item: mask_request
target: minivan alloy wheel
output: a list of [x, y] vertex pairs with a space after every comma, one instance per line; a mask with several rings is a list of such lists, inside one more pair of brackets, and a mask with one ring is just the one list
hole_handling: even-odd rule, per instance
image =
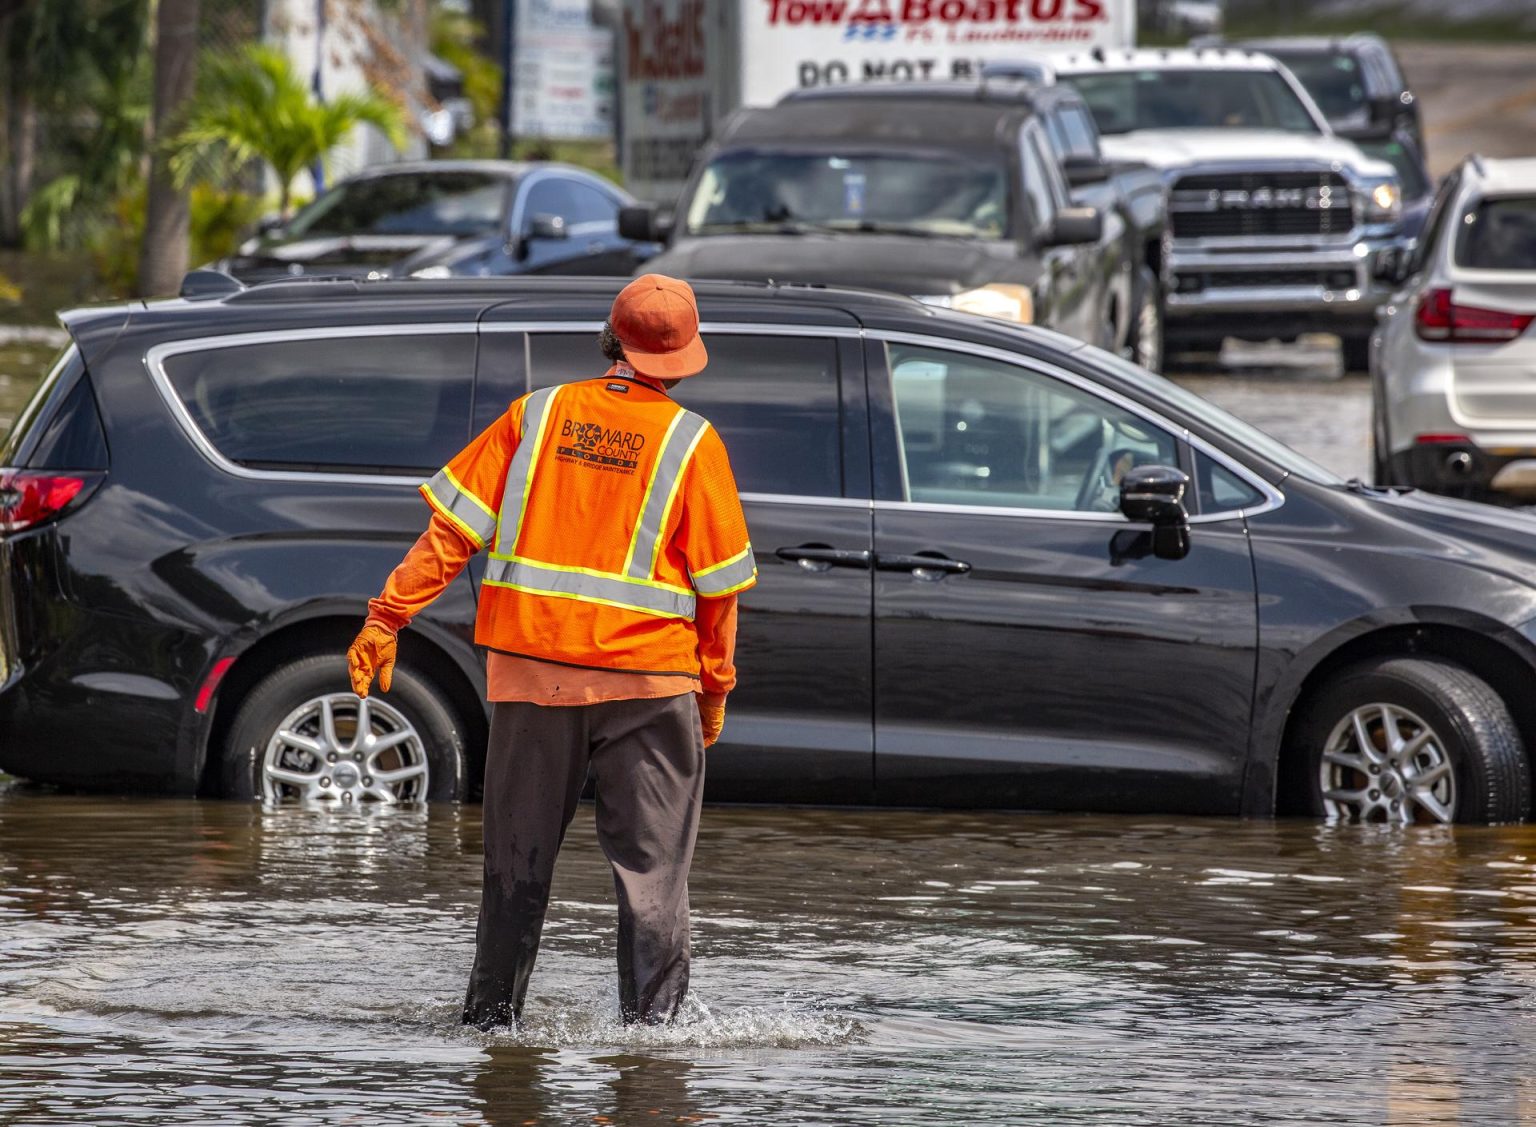
[[1456, 781], [1453, 765], [1442, 740], [1425, 720], [1404, 707], [1385, 703], [1368, 703], [1349, 712], [1333, 729], [1322, 753], [1319, 782], [1329, 820], [1380, 821], [1405, 824], [1417, 821], [1454, 822], [1456, 811]]
[[401, 712], [382, 700], [341, 692], [306, 700], [285, 717], [267, 744], [259, 764], [263, 798], [272, 803], [295, 797], [301, 801], [332, 801], [347, 804], [372, 800], [385, 803], [420, 800], [428, 794], [429, 763], [421, 735]]

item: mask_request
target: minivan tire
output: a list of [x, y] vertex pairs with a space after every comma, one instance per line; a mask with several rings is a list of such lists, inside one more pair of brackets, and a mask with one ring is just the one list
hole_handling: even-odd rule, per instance
[[[1461, 666], [1433, 658], [1382, 658], [1344, 669], [1305, 705], [1296, 725], [1295, 761], [1304, 764], [1306, 792], [1313, 815], [1325, 817], [1331, 813], [1324, 795], [1323, 758], [1331, 740], [1346, 739], [1348, 749], [1359, 745], [1351, 719], [1357, 713], [1374, 717], [1382, 705], [1391, 710], [1399, 738], [1410, 740], [1424, 726], [1434, 735], [1419, 753], [1425, 762], [1411, 766], [1423, 775], [1442, 753], [1454, 782], [1454, 804], [1450, 810], [1453, 821], [1478, 824], [1520, 822], [1528, 818], [1531, 796], [1531, 771], [1520, 734], [1503, 699], [1484, 681]], [[1388, 761], [1372, 777], [1349, 768], [1364, 784], [1356, 794], [1391, 797], [1405, 777]], [[1436, 820], [1429, 809], [1404, 796], [1403, 801], [1418, 821]], [[1386, 725], [1366, 720], [1375, 755], [1386, 757], [1391, 753], [1373, 738]], [[1396, 820], [1388, 810], [1377, 807], [1370, 814], [1381, 813], [1386, 820]], [[1351, 809], [1351, 820], [1359, 816], [1359, 809]]]
[[[221, 793], [228, 798], [257, 801], [263, 797], [260, 772], [265, 749], [284, 719], [307, 702], [338, 693], [351, 694], [346, 659], [342, 654], [323, 654], [306, 657], [280, 666], [260, 680], [241, 704], [232, 723], [222, 752]], [[390, 692], [382, 695], [376, 682], [371, 697], [379, 697], [406, 720], [419, 735], [428, 770], [425, 800], [436, 802], [463, 801], [468, 797], [467, 759], [463, 738], [464, 725], [456, 723], [453, 708], [428, 677], [403, 663], [394, 668]]]

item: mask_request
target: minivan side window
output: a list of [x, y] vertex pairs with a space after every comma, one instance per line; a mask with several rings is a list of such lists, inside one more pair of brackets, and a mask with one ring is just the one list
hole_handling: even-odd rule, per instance
[[[682, 380], [670, 393], [677, 402], [707, 419], [722, 436], [740, 492], [817, 497], [842, 497], [841, 420], [837, 347], [830, 337], [705, 334], [710, 366], [699, 375]], [[607, 366], [598, 349], [594, 333], [537, 333], [530, 335], [531, 388], [601, 376]]]
[[476, 345], [473, 332], [413, 335], [353, 335], [308, 339], [282, 339], [227, 347], [212, 343], [165, 357], [163, 374], [195, 425], [226, 460], [251, 468], [340, 472], [407, 473], [430, 472], [447, 462], [467, 442]]
[[888, 349], [906, 500], [914, 502], [1097, 512], [1117, 512], [1119, 484], [1128, 470], [1141, 464], [1179, 465], [1177, 439], [1126, 410], [1073, 385], [1032, 370], [981, 357], [925, 347], [892, 344]]

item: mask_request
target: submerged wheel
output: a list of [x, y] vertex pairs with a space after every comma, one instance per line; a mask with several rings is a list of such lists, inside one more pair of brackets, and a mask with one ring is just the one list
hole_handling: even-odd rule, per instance
[[269, 802], [332, 802], [343, 805], [462, 800], [468, 792], [461, 729], [454, 721], [452, 710], [429, 680], [405, 666], [395, 668], [391, 693], [359, 698], [349, 690], [344, 656], [320, 654], [282, 666], [258, 683], [236, 713], [225, 748], [222, 779], [225, 796]]
[[1150, 270], [1143, 269], [1141, 279], [1140, 298], [1127, 343], [1126, 358], [1151, 372], [1160, 373], [1164, 354], [1164, 334], [1161, 296], [1157, 280]]
[[1530, 801], [1530, 770], [1521, 738], [1504, 701], [1485, 682], [1459, 666], [1433, 659], [1391, 658], [1346, 669], [1310, 702], [1298, 725], [1299, 752], [1305, 755], [1313, 812], [1332, 821], [1371, 821], [1397, 823], [1516, 822], [1528, 817]]

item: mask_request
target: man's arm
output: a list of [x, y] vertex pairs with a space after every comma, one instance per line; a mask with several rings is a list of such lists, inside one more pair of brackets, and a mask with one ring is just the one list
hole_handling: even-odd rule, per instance
[[370, 602], [367, 620], [346, 654], [354, 693], [365, 698], [376, 673], [382, 691], [389, 692], [396, 658], [398, 631], [447, 588], [473, 554], [487, 545], [494, 533], [510, 458], [517, 445], [524, 403], [521, 399], [468, 445], [442, 470], [420, 488], [433, 513], [429, 526], [389, 577], [381, 594]]

